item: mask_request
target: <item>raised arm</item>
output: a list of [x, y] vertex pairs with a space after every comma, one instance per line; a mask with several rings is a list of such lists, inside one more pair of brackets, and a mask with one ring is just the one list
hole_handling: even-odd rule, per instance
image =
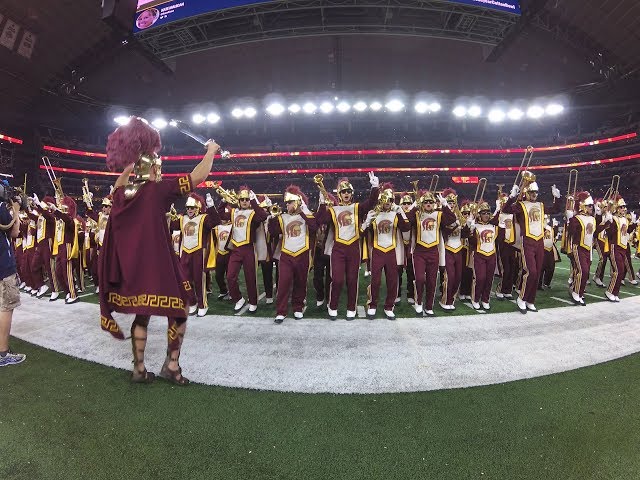
[[206, 180], [211, 170], [215, 154], [219, 152], [220, 147], [214, 140], [209, 140], [206, 145], [207, 151], [205, 155], [198, 165], [193, 170], [190, 174], [191, 181], [194, 188], [201, 183]]

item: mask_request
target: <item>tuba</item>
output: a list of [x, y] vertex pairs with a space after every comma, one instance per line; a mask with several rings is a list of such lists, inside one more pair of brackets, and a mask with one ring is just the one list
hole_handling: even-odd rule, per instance
[[323, 180], [323, 176], [322, 174], [318, 174], [313, 177], [314, 182], [318, 185], [319, 190], [323, 195], [325, 199], [325, 203], [329, 206], [333, 206], [333, 202], [331, 201], [328, 193], [324, 185]]

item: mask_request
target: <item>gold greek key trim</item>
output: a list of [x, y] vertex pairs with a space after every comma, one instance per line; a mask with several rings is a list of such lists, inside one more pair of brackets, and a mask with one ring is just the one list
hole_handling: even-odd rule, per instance
[[150, 307], [172, 309], [178, 309], [182, 310], [185, 308], [184, 301], [178, 297], [171, 297], [163, 295], [144, 294], [129, 296], [122, 296], [115, 292], [109, 292], [108, 302], [121, 307]]
[[187, 195], [185, 194], [191, 193], [191, 184], [189, 176], [179, 177], [178, 181], [180, 188], [180, 193], [183, 195]]

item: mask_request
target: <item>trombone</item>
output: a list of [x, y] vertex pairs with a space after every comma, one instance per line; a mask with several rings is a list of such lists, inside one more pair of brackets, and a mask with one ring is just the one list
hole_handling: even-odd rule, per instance
[[436, 191], [439, 180], [439, 175], [435, 174], [434, 174], [431, 179], [431, 181], [428, 192], [435, 193]]
[[[54, 189], [56, 196], [58, 191], [57, 182], [57, 177], [54, 171], [49, 158], [46, 156], [42, 156], [41, 159], [46, 171], [50, 181]], [[26, 178], [25, 181], [26, 184]], [[59, 187], [59, 181], [58, 184]]]
[[86, 205], [88, 209], [93, 209], [92, 196], [88, 184], [88, 178], [83, 178], [82, 180], [83, 186], [82, 184], [83, 200]]
[[418, 194], [418, 188], [419, 180], [414, 181], [410, 182], [413, 186], [413, 192], [414, 200], [418, 201], [417, 200]]
[[[518, 185], [518, 179], [522, 172], [523, 177], [530, 165], [531, 160], [533, 156], [534, 150], [532, 146], [527, 146], [520, 166], [513, 184], [514, 186]], [[521, 180], [521, 186], [524, 181], [524, 179]]]
[[331, 201], [328, 193], [324, 185], [323, 180], [323, 175], [321, 174], [316, 174], [313, 179], [314, 181], [318, 186], [319, 190], [323, 195], [325, 199], [325, 202], [327, 206], [333, 206], [333, 202]]
[[615, 206], [615, 200], [619, 192], [619, 187], [620, 175], [614, 175], [612, 178], [611, 185], [605, 194], [603, 198], [602, 204], [607, 211], [608, 212], [615, 213], [616, 208], [611, 208]]
[[571, 169], [569, 173], [569, 179], [567, 193], [566, 201], [565, 210], [574, 210], [575, 206], [575, 200], [577, 191], [578, 169]]
[[477, 214], [480, 202], [482, 202], [486, 188], [487, 184], [487, 179], [483, 177], [479, 181], [474, 195], [474, 199], [472, 203], [470, 208], [474, 218]]

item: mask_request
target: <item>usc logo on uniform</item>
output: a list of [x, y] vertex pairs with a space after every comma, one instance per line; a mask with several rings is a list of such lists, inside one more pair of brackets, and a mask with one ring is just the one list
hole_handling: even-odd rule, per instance
[[427, 218], [422, 221], [421, 226], [422, 224], [422, 229], [426, 231], [430, 231], [434, 230], [436, 221], [432, 218]]
[[528, 217], [530, 222], [536, 222], [540, 221], [541, 217], [541, 211], [539, 207], [535, 206], [530, 209], [528, 213]]
[[387, 220], [384, 220], [377, 224], [377, 230], [378, 234], [383, 234], [390, 233], [392, 230], [392, 225], [391, 221]]
[[235, 227], [242, 228], [244, 227], [246, 223], [247, 217], [243, 215], [240, 215], [235, 218], [234, 225]]
[[226, 241], [228, 237], [229, 233], [227, 231], [223, 231], [219, 233], [218, 237], [221, 242]]
[[594, 230], [594, 228], [593, 223], [590, 222], [586, 224], [585, 229], [586, 234], [593, 234]]
[[195, 222], [189, 222], [184, 225], [184, 235], [187, 236], [193, 236], [196, 232], [196, 228], [197, 226]]
[[505, 228], [510, 229], [513, 227], [513, 223], [512, 219], [505, 219], [504, 224], [505, 224]]
[[285, 232], [288, 237], [298, 237], [301, 235], [302, 231], [301, 227], [302, 223], [303, 222], [297, 221], [293, 221], [286, 226]]
[[353, 224], [353, 217], [350, 211], [343, 211], [338, 215], [337, 220], [339, 226], [344, 227], [349, 226]]
[[480, 237], [481, 243], [490, 243], [493, 241], [494, 235], [493, 231], [486, 229], [488, 230], [484, 230], [480, 233]]

